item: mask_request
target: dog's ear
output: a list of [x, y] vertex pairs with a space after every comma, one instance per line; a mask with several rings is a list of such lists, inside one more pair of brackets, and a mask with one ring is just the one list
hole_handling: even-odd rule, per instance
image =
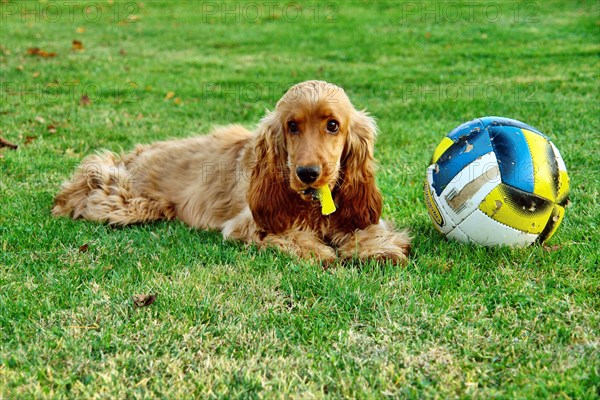
[[347, 139], [342, 157], [340, 185], [336, 194], [336, 202], [339, 210], [334, 214], [337, 227], [343, 231], [350, 232], [357, 229], [363, 229], [370, 225], [379, 223], [383, 203], [381, 194], [376, 185], [375, 178], [376, 164], [374, 158], [374, 148], [377, 131], [375, 120], [363, 111], [353, 110]]
[[277, 112], [273, 111], [267, 114], [260, 122], [255, 140], [255, 157], [248, 194], [248, 203], [254, 219], [259, 227], [269, 233], [281, 233], [291, 227], [297, 214], [297, 195], [289, 188], [289, 169], [287, 165], [287, 154], [283, 129]]

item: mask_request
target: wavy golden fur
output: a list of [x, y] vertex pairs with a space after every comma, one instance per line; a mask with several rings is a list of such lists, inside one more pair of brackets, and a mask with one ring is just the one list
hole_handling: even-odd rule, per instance
[[[355, 110], [341, 87], [320, 81], [307, 81], [291, 87], [278, 102], [274, 111], [266, 113], [254, 134], [237, 124], [217, 129], [210, 135], [137, 146], [133, 152], [123, 156], [108, 152], [102, 152], [84, 159], [71, 180], [65, 182], [55, 200], [53, 214], [123, 225], [163, 219], [177, 218], [196, 228], [220, 230], [225, 237], [265, 246], [276, 247], [296, 255], [330, 262], [337, 258], [388, 259], [397, 263], [405, 262], [410, 246], [410, 239], [405, 231], [397, 231], [380, 219], [383, 198], [375, 183], [374, 145], [377, 131], [375, 121], [364, 112]], [[314, 189], [329, 184], [337, 209], [336, 213], [326, 216], [322, 215], [319, 202], [314, 199]]]

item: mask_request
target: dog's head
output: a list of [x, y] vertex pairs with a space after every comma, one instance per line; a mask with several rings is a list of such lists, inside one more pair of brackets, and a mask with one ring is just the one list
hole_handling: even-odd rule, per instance
[[[345, 215], [358, 221], [360, 228], [378, 221], [381, 208], [381, 199], [374, 182], [374, 168], [373, 153], [377, 128], [374, 120], [364, 112], [355, 109], [342, 88], [323, 81], [307, 81], [295, 85], [289, 89], [277, 103], [274, 111], [268, 113], [261, 122], [257, 144], [257, 163], [265, 163], [275, 168], [277, 186], [286, 193], [283, 200], [289, 203], [293, 194], [305, 201], [313, 201], [314, 190], [327, 184], [333, 192], [335, 199], [341, 214], [358, 211], [363, 211], [362, 215]], [[272, 203], [277, 200], [277, 194], [270, 196]], [[364, 211], [356, 208], [366, 206], [366, 216]], [[259, 170], [266, 170], [266, 166], [259, 166]], [[281, 187], [285, 181], [287, 188]]]

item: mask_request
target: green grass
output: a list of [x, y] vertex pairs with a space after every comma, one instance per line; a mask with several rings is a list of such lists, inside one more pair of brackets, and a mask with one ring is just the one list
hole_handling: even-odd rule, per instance
[[[19, 145], [19, 150], [0, 149], [0, 398], [330, 398], [595, 398], [600, 390], [599, 161], [600, 136], [600, 11], [597, 1], [484, 2], [365, 2], [301, 3], [302, 16], [281, 2], [257, 19], [254, 3], [96, 2], [86, 14], [83, 3], [7, 2], [0, 4], [1, 137]], [[378, 120], [381, 130], [376, 154], [380, 162], [379, 183], [386, 199], [384, 216], [413, 231], [414, 245], [410, 263], [404, 268], [369, 263], [341, 266], [327, 271], [283, 254], [223, 241], [218, 233], [193, 230], [176, 221], [117, 229], [90, 222], [51, 218], [50, 209], [59, 186], [83, 156], [98, 148], [129, 149], [136, 143], [206, 132], [212, 126], [236, 122], [252, 127], [290, 84], [307, 79], [324, 79], [345, 87], [356, 107], [366, 107]], [[571, 205], [558, 232], [546, 247], [485, 249], [446, 241], [433, 230], [423, 201], [422, 184], [430, 155], [445, 133], [462, 122], [484, 115], [502, 115], [526, 121], [551, 137], [564, 156], [572, 182]], [[156, 303], [135, 309], [131, 297], [137, 293], [156, 293]], [[32, 46], [59, 53], [53, 59], [26, 55]], [[70, 51], [73, 38], [83, 42], [84, 51]], [[92, 99], [88, 106], [79, 103], [85, 93]], [[132, 11], [140, 18], [120, 23]], [[221, 13], [228, 6], [234, 15]]]

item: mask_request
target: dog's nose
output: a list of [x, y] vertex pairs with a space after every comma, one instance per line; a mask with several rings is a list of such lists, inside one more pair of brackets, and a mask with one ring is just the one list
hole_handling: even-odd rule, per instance
[[300, 166], [296, 168], [296, 173], [298, 177], [302, 182], [306, 184], [310, 184], [316, 181], [320, 175], [322, 169], [318, 166]]

